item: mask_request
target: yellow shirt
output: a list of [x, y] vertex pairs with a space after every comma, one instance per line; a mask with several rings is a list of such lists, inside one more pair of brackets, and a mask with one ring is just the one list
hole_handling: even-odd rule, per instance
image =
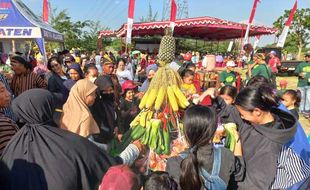
[[79, 57], [75, 57], [75, 59], [76, 63], [81, 64], [81, 58]]
[[195, 87], [194, 84], [187, 84], [183, 83], [181, 86], [181, 89], [183, 93], [188, 94], [196, 94], [197, 92]]

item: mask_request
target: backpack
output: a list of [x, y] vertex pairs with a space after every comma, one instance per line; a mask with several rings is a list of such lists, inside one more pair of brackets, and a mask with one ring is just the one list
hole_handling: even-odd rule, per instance
[[[227, 189], [227, 185], [226, 184], [219, 176], [219, 174], [221, 166], [221, 148], [214, 147], [213, 149], [214, 151], [214, 157], [213, 166], [211, 174], [209, 174], [203, 167], [199, 168], [199, 173], [201, 177], [203, 180], [203, 185], [205, 190], [225, 190]], [[187, 157], [188, 153], [187, 152], [185, 153], [181, 153], [180, 156], [181, 157], [184, 159]]]

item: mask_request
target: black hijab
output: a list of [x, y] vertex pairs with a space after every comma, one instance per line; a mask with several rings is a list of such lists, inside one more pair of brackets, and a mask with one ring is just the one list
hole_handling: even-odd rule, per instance
[[5, 181], [5, 184], [0, 184], [0, 187], [10, 186], [12, 190], [22, 189], [27, 190], [45, 190], [49, 189], [66, 190], [70, 189], [85, 190], [97, 189], [102, 177], [109, 167], [114, 164], [114, 160], [100, 150], [91, 142], [84, 138], [70, 132], [58, 128], [52, 119], [53, 111], [55, 109], [53, 96], [49, 91], [41, 89], [32, 89], [23, 93], [14, 100], [12, 107], [17, 117], [26, 123], [18, 133], [11, 139], [4, 152], [1, 159], [10, 171], [5, 173], [0, 168], [0, 179], [10, 179]]
[[109, 141], [113, 139], [114, 126], [115, 128], [116, 124], [116, 120], [115, 117], [116, 111], [114, 103], [114, 93], [109, 94], [105, 94], [101, 92], [109, 87], [113, 87], [113, 85], [111, 77], [107, 75], [102, 75], [104, 76], [100, 76], [96, 79], [95, 84], [98, 86], [97, 91], [97, 96], [94, 104], [91, 108], [91, 113], [92, 111], [93, 116], [97, 123], [100, 129], [100, 134], [98, 135], [93, 135], [94, 138], [96, 142], [105, 143], [111, 142]]

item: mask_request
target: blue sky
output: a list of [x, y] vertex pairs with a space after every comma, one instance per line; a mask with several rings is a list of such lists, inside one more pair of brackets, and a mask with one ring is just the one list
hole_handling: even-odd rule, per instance
[[[100, 20], [102, 24], [113, 29], [118, 29], [123, 23], [127, 21], [127, 14], [128, 0], [49, 0], [50, 3], [59, 10], [66, 9], [73, 20]], [[249, 18], [250, 13], [254, 0], [188, 0], [188, 7], [189, 17], [206, 16], [210, 16], [238, 22], [246, 20]], [[256, 14], [254, 19], [256, 23], [268, 26], [272, 26], [272, 24], [277, 18], [283, 14], [285, 9], [292, 9], [295, 0], [261, 0], [261, 2], [257, 8]], [[162, 18], [163, 3], [168, 1], [166, 0], [136, 0], [135, 17], [135, 21], [139, 21], [142, 16], [146, 16], [148, 12], [148, 4], [150, 1], [154, 12], [158, 11], [158, 19]], [[42, 13], [42, 5], [43, 0], [22, 0], [34, 13], [38, 14]], [[298, 0], [298, 8], [310, 8], [310, 0]], [[261, 45], [273, 41], [273, 37], [263, 37]]]

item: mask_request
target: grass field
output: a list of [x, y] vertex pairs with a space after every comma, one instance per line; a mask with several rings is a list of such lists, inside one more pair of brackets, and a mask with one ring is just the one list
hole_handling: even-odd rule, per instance
[[[297, 87], [297, 79], [298, 81], [297, 77], [292, 76], [290, 77], [277, 77], [277, 82], [279, 85], [279, 81], [283, 79], [287, 80], [288, 82], [288, 89], [296, 89]], [[310, 133], [310, 120], [308, 120], [302, 116], [301, 115], [299, 120], [303, 127], [307, 135], [309, 135]]]

